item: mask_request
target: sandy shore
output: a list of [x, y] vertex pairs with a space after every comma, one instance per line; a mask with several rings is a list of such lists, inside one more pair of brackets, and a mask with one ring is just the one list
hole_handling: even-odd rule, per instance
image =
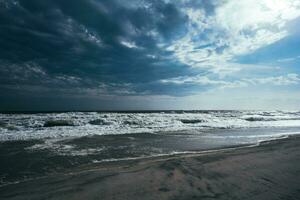
[[120, 199], [124, 200], [145, 199], [181, 199], [253, 199], [257, 200], [284, 199], [289, 200], [293, 199], [300, 200], [300, 137], [291, 138], [268, 142], [256, 147], [224, 151], [205, 154], [178, 156], [122, 162], [117, 162], [87, 166], [76, 171], [60, 174], [53, 175], [44, 178], [6, 186], [0, 188], [0, 199], [70, 199], [74, 200], [79, 199]]

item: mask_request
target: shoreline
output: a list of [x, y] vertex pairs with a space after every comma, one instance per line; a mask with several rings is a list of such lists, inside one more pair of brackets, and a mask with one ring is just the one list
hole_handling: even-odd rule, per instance
[[[137, 160], [111, 162], [85, 166], [73, 171], [70, 171], [64, 174], [58, 174], [0, 187], [0, 197], [6, 199], [92, 199], [96, 198], [105, 199], [191, 199], [195, 198], [208, 199], [230, 199], [234, 198], [253, 199], [273, 199], [286, 196], [290, 199], [300, 199], [300, 173], [300, 163], [299, 159], [300, 153], [300, 136], [290, 136], [285, 138], [262, 142], [254, 147], [247, 146], [230, 149], [214, 150], [210, 152], [169, 156], [163, 156], [159, 158], [152, 158]], [[241, 189], [247, 192], [254, 190], [254, 194], [247, 196], [240, 192]], [[276, 195], [266, 196], [266, 191], [271, 192], [276, 192]], [[285, 185], [289, 185], [288, 189]]]
[[206, 150], [192, 151], [180, 152], [176, 152], [168, 154], [160, 154], [147, 156], [135, 157], [130, 157], [117, 159], [113, 159], [95, 160], [91, 163], [82, 165], [76, 168], [72, 168], [71, 170], [66, 169], [65, 172], [50, 173], [46, 175], [37, 177], [20, 180], [0, 184], [0, 188], [5, 187], [11, 185], [19, 184], [46, 178], [59, 175], [77, 174], [73, 171], [75, 171], [79, 174], [94, 170], [97, 171], [101, 170], [103, 166], [113, 168], [117, 166], [119, 167], [122, 166], [130, 165], [133, 163], [137, 163], [160, 162], [175, 159], [194, 157], [203, 156], [230, 151], [233, 151], [246, 148], [254, 148], [263, 144], [264, 143], [270, 142], [278, 140], [287, 139], [287, 138], [300, 136], [300, 135], [287, 135], [283, 136], [273, 139], [261, 141], [257, 143], [241, 145], [232, 146], [221, 148], [210, 149]]

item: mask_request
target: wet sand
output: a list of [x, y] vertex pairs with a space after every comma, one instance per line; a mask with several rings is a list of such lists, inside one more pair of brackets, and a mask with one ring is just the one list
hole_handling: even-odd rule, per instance
[[108, 199], [137, 200], [146, 199], [181, 199], [242, 199], [269, 200], [273, 199], [300, 200], [300, 137], [292, 137], [285, 139], [264, 143], [258, 147], [245, 148], [200, 154], [196, 154], [155, 158], [149, 159], [107, 163], [101, 163], [82, 167], [76, 170], [62, 174], [55, 174], [47, 177], [11, 185], [0, 187], [0, 199], [99, 199], [103, 200]]

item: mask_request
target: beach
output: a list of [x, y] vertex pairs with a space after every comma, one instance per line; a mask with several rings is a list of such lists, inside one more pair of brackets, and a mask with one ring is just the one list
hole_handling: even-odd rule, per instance
[[182, 0], [178, 1], [162, 0], [79, 0], [75, 1], [43, 0], [0, 0], [0, 200], [215, 200], [300, 200], [300, 0]]
[[7, 199], [123, 199], [193, 199], [300, 199], [300, 137], [294, 136], [284, 139], [264, 142], [257, 146], [236, 148], [192, 154], [167, 156], [153, 158], [101, 163], [83, 166], [75, 170], [51, 175], [32, 180], [0, 187], [0, 199]]

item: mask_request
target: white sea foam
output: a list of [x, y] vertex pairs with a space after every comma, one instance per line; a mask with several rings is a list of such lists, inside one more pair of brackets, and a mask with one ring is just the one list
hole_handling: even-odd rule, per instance
[[[80, 137], [90, 135], [104, 135], [123, 134], [146, 133], [158, 133], [177, 131], [195, 130], [199, 131], [209, 129], [221, 128], [225, 129], [271, 127], [300, 127], [300, 111], [209, 111], [206, 112], [192, 112], [136, 113], [108, 113], [86, 112], [49, 113], [29, 114], [0, 114], [0, 141], [17, 140], [42, 139], [56, 139], [74, 137]], [[54, 122], [51, 127], [43, 126], [49, 121]], [[63, 126], [67, 120], [69, 126]]]

